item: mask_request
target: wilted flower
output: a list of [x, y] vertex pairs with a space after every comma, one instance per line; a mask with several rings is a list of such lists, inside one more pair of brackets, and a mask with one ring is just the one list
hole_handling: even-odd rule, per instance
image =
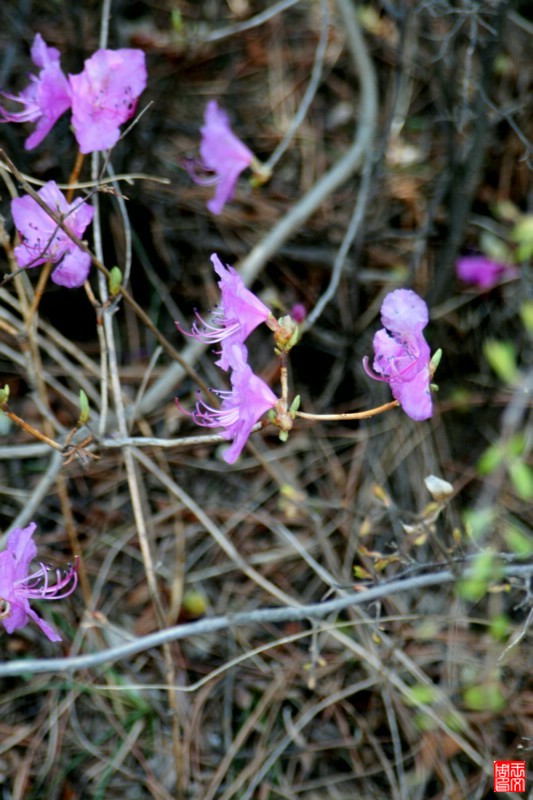
[[484, 290], [489, 290], [499, 283], [502, 279], [517, 277], [519, 273], [516, 267], [506, 264], [496, 262], [482, 255], [475, 255], [471, 256], [463, 256], [458, 259], [456, 263], [456, 270], [458, 278], [466, 283], [475, 285]]
[[100, 49], [85, 61], [84, 70], [78, 75], [69, 75], [72, 98], [72, 122], [77, 142], [83, 154], [109, 149], [118, 141], [120, 134], [119, 126], [132, 117], [135, 111], [138, 98], [146, 86], [147, 76], [144, 53], [137, 49], [124, 49], [114, 50]]
[[77, 569], [71, 565], [65, 572], [56, 571], [54, 584], [50, 584], [50, 570], [42, 564], [33, 572], [29, 571], [30, 562], [36, 557], [37, 549], [32, 537], [37, 525], [32, 522], [25, 528], [12, 530], [8, 537], [6, 549], [0, 553], [0, 599], [2, 606], [0, 617], [5, 630], [10, 634], [26, 625], [31, 617], [52, 642], [62, 641], [60, 635], [32, 609], [29, 603], [30, 599], [45, 600], [55, 600], [65, 598], [73, 592], [77, 584]]
[[247, 362], [247, 350], [242, 344], [232, 344], [228, 356], [232, 370], [230, 378], [232, 390], [212, 390], [222, 401], [221, 408], [217, 409], [200, 400], [191, 416], [198, 425], [208, 427], [223, 427], [221, 435], [228, 440], [233, 439], [233, 443], [223, 454], [224, 460], [230, 464], [234, 463], [240, 454], [254, 426], [263, 414], [277, 404], [277, 397], [263, 380], [254, 374]]
[[[30, 268], [49, 262], [58, 264], [51, 276], [54, 283], [70, 288], [75, 288], [83, 285], [90, 271], [91, 259], [87, 253], [83, 252], [31, 196], [26, 195], [14, 199], [11, 204], [12, 215], [18, 232], [21, 238], [21, 243], [15, 247], [14, 252], [18, 265], [22, 268]], [[38, 194], [51, 210], [62, 216], [65, 224], [77, 237], [81, 237], [94, 216], [94, 209], [84, 201], [78, 199], [69, 205], [55, 182], [51, 180], [39, 190]]]
[[224, 266], [216, 254], [212, 254], [211, 259], [215, 271], [220, 278], [218, 284], [221, 290], [221, 303], [212, 311], [210, 322], [205, 321], [199, 313], [195, 311], [198, 322], [194, 323], [190, 334], [183, 330], [179, 323], [175, 323], [180, 331], [205, 343], [222, 342], [221, 358], [215, 363], [225, 370], [229, 369], [228, 350], [234, 344], [242, 344], [253, 330], [260, 324], [267, 321], [271, 316], [270, 310], [250, 290], [246, 288], [242, 279], [235, 269], [229, 266]]
[[411, 418], [418, 421], [425, 420], [432, 416], [433, 410], [430, 389], [431, 372], [430, 367], [430, 349], [422, 333], [429, 319], [427, 304], [414, 291], [399, 289], [388, 294], [383, 302], [381, 310], [381, 318], [384, 328], [376, 332], [373, 343], [375, 355], [373, 363], [373, 373], [368, 364], [369, 359], [365, 358], [362, 363], [368, 375], [374, 379], [388, 382], [394, 397]]
[[224, 206], [233, 196], [235, 186], [241, 172], [252, 164], [254, 158], [253, 154], [232, 132], [227, 114], [219, 108], [217, 102], [213, 100], [208, 102], [205, 110], [204, 123], [201, 129], [202, 137], [200, 147], [202, 162], [201, 166], [205, 169], [214, 172], [216, 176], [214, 180], [199, 178], [191, 173], [192, 178], [200, 183], [216, 183], [215, 195], [207, 204], [208, 209], [215, 215], [220, 214]]
[[29, 150], [37, 146], [43, 140], [57, 120], [71, 106], [70, 90], [68, 82], [59, 65], [60, 53], [56, 48], [47, 46], [39, 33], [35, 37], [31, 50], [32, 62], [41, 69], [38, 75], [29, 75], [30, 83], [18, 96], [7, 93], [1, 94], [9, 100], [22, 104], [26, 108], [18, 112], [9, 112], [0, 106], [0, 122], [37, 122], [36, 128], [25, 142], [25, 148]]

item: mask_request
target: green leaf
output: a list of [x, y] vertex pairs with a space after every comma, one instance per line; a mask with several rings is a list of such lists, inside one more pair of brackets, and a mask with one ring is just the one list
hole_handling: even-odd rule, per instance
[[457, 589], [458, 596], [465, 600], [476, 602], [480, 600], [486, 594], [489, 584], [497, 578], [500, 571], [493, 551], [486, 550], [478, 554], [475, 560], [469, 575], [458, 582]]
[[506, 450], [509, 456], [513, 457], [520, 456], [525, 448], [526, 442], [526, 438], [524, 432], [519, 432], [510, 438], [507, 444]]
[[510, 463], [508, 469], [510, 478], [516, 493], [521, 500], [528, 501], [533, 500], [533, 471], [529, 465], [519, 460], [517, 460]]
[[522, 304], [520, 308], [520, 314], [524, 325], [527, 331], [531, 334], [533, 334], [533, 300], [525, 300]]
[[410, 687], [410, 690], [408, 698], [408, 702], [415, 706], [424, 705], [430, 705], [435, 702], [437, 695], [435, 688], [432, 686], [421, 684]]
[[503, 710], [506, 704], [504, 695], [500, 685], [492, 680], [484, 684], [468, 687], [463, 694], [463, 699], [466, 707], [472, 710], [479, 711], [488, 711], [497, 712]]
[[528, 556], [533, 554], [533, 535], [527, 530], [523, 530], [516, 525], [509, 522], [504, 531], [504, 536], [507, 546], [511, 552], [521, 556]]
[[489, 631], [492, 638], [496, 641], [500, 642], [505, 640], [508, 636], [510, 627], [509, 618], [504, 614], [498, 614], [491, 618], [490, 622]]
[[533, 215], [523, 215], [511, 231], [511, 239], [519, 245], [525, 243], [533, 244]]
[[483, 509], [465, 511], [463, 516], [466, 527], [469, 534], [474, 540], [478, 540], [485, 535], [493, 524], [495, 515], [495, 511], [491, 506]]
[[479, 241], [480, 250], [490, 259], [496, 262], [506, 264], [510, 263], [512, 260], [512, 256], [510, 250], [504, 242], [493, 234], [485, 230], [480, 234]]
[[518, 372], [515, 346], [510, 341], [499, 341], [492, 339], [485, 340], [483, 349], [486, 360], [500, 379], [506, 383], [514, 383], [518, 377]]
[[505, 454], [501, 444], [494, 444], [489, 447], [481, 456], [478, 460], [476, 467], [477, 467], [478, 474], [485, 476], [491, 474], [502, 464]]

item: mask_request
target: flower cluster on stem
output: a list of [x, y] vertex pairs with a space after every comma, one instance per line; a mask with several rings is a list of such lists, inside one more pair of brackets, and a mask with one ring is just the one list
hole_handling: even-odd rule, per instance
[[248, 362], [248, 351], [244, 343], [252, 331], [263, 322], [273, 326], [275, 321], [270, 311], [255, 294], [246, 288], [241, 278], [234, 268], [223, 265], [216, 253], [211, 258], [214, 269], [220, 279], [221, 303], [212, 313], [212, 320], [208, 323], [196, 312], [197, 321], [193, 325], [190, 333], [185, 331], [176, 323], [180, 332], [209, 344], [220, 343], [219, 359], [215, 363], [222, 369], [230, 372], [231, 390], [212, 389], [212, 393], [221, 399], [221, 407], [217, 409], [200, 399], [191, 415], [198, 425], [208, 427], [222, 427], [222, 437], [233, 440], [233, 444], [225, 451], [223, 458], [228, 463], [234, 463], [240, 454], [255, 424], [268, 410], [273, 408], [279, 400], [265, 382], [254, 373]]

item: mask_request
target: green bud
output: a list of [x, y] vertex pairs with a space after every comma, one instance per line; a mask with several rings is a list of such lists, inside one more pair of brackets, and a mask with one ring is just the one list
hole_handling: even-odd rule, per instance
[[289, 412], [290, 413], [293, 418], [300, 407], [301, 399], [300, 395], [297, 395], [293, 400], [290, 407]]
[[430, 372], [431, 377], [433, 377], [440, 363], [442, 356], [443, 352], [441, 348], [438, 348], [432, 356], [430, 362], [429, 366]]
[[122, 283], [123, 276], [121, 271], [116, 265], [110, 270], [109, 289], [110, 293], [112, 297], [116, 297], [119, 293]]
[[183, 18], [179, 9], [174, 7], [171, 11], [171, 25], [174, 32], [180, 34], [183, 32], [184, 25]]
[[279, 434], [279, 440], [284, 443], [287, 442], [289, 436], [288, 431], [282, 430], [281, 430]]
[[3, 389], [0, 389], [0, 406], [6, 405], [8, 402], [10, 394], [10, 390], [8, 385], [6, 384]]
[[79, 420], [79, 424], [82, 425], [86, 424], [90, 417], [90, 413], [89, 402], [86, 393], [82, 390], [80, 390], [79, 398], [80, 412]]

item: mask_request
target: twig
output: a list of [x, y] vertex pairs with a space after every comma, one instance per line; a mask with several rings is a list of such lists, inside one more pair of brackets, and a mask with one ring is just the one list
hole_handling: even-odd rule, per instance
[[212, 32], [200, 38], [201, 42], [213, 42], [228, 38], [237, 34], [259, 26], [263, 24], [276, 15], [297, 4], [301, 0], [279, 0], [264, 11], [245, 21], [233, 24]]
[[328, 41], [329, 23], [329, 11], [328, 0], [320, 0], [322, 12], [321, 29], [320, 36], [316, 51], [310, 79], [299, 107], [281, 141], [264, 164], [264, 168], [270, 173], [286, 151], [303, 121], [308, 111], [320, 83], [325, 55]]

